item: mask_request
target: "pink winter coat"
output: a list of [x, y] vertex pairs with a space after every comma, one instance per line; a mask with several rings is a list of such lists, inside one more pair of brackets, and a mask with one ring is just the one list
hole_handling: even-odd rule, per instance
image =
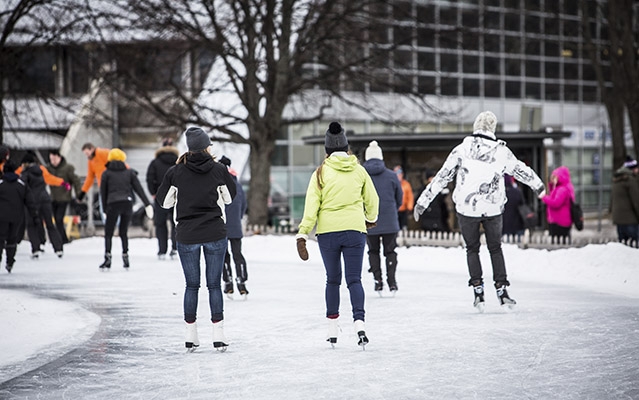
[[553, 171], [552, 175], [557, 176], [557, 183], [555, 187], [551, 182], [549, 188], [549, 193], [541, 199], [546, 205], [546, 213], [548, 224], [553, 223], [563, 227], [570, 227], [572, 224], [570, 209], [571, 209], [571, 200], [574, 201], [574, 188], [571, 182], [569, 169], [562, 165]]

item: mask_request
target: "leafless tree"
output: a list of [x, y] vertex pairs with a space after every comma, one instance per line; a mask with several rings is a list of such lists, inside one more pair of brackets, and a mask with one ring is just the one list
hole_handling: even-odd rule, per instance
[[[635, 154], [639, 154], [639, 67], [637, 60], [639, 37], [635, 19], [635, 8], [632, 0], [611, 0], [595, 9], [598, 5], [582, 0], [580, 4], [582, 21], [581, 26], [583, 34], [585, 48], [595, 72], [601, 93], [602, 100], [608, 113], [612, 139], [613, 153], [613, 168], [620, 166], [625, 159], [627, 152], [625, 146], [625, 112], [628, 111], [633, 137]], [[605, 35], [608, 39], [598, 41], [593, 38], [592, 24], [589, 17], [592, 11], [597, 18], [604, 19], [606, 28]]]
[[[411, 2], [390, 2], [382, 0], [264, 0], [156, 0], [150, 1], [124, 0], [119, 3], [122, 10], [120, 19], [112, 19], [113, 25], [124, 24], [133, 32], [146, 32], [148, 40], [156, 37], [181, 43], [185, 51], [197, 54], [205, 52], [213, 56], [210, 77], [199, 92], [175, 82], [170, 93], [160, 98], [149, 95], [131, 76], [118, 75], [117, 80], [127, 100], [136, 102], [171, 125], [183, 127], [187, 124], [196, 124], [213, 129], [217, 140], [248, 144], [250, 148], [249, 221], [253, 223], [265, 223], [268, 218], [267, 202], [270, 189], [271, 160], [277, 134], [285, 123], [301, 123], [319, 119], [330, 102], [321, 99], [339, 99], [366, 112], [375, 112], [362, 94], [369, 93], [373, 87], [385, 87], [387, 92], [400, 87], [406, 98], [430, 116], [435, 112], [416, 91], [415, 86], [402, 80], [392, 73], [401, 68], [401, 60], [392, 58], [393, 50], [397, 45], [414, 40], [414, 33], [392, 36], [391, 22], [399, 13], [411, 13]], [[299, 118], [283, 120], [284, 109], [293, 98], [302, 102], [307, 100], [318, 102], [312, 111]], [[377, 119], [392, 119], [392, 115], [376, 114]], [[390, 3], [403, 4], [403, 9]]]

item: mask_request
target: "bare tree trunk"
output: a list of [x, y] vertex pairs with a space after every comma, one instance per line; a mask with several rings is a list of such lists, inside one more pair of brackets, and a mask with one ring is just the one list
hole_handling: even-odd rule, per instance
[[252, 134], [251, 139], [251, 151], [249, 157], [250, 170], [251, 174], [249, 186], [248, 205], [249, 224], [265, 225], [268, 221], [268, 200], [270, 192], [271, 158], [275, 145], [274, 140], [267, 140], [267, 134]]
[[605, 106], [608, 114], [610, 125], [612, 139], [613, 157], [613, 171], [620, 167], [624, 162], [626, 153], [624, 135], [624, 116], [625, 106], [622, 98], [618, 96], [607, 96], [605, 102]]

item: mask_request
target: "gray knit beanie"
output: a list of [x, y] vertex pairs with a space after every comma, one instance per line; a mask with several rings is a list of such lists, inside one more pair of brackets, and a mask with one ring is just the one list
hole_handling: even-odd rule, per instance
[[325, 135], [325, 147], [326, 153], [330, 155], [333, 151], [348, 151], [348, 141], [345, 135], [344, 129], [342, 127], [338, 122], [331, 122], [327, 131]]
[[211, 145], [211, 141], [209, 137], [201, 128], [197, 127], [190, 127], [185, 131], [187, 146], [190, 152], [195, 152], [204, 150]]

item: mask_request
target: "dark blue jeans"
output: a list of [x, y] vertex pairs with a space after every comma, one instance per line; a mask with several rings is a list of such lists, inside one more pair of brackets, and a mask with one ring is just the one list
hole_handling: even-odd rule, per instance
[[191, 323], [195, 322], [197, 317], [198, 295], [201, 275], [200, 262], [202, 250], [204, 255], [206, 281], [209, 294], [209, 303], [211, 314], [211, 321], [216, 322], [223, 320], [223, 300], [220, 281], [224, 262], [224, 258], [227, 248], [227, 239], [225, 238], [217, 241], [198, 244], [186, 244], [178, 242], [177, 247], [186, 282], [186, 287], [184, 297], [184, 318], [187, 323]]
[[365, 315], [364, 304], [365, 296], [361, 281], [362, 265], [366, 239], [366, 234], [355, 231], [342, 231], [326, 233], [318, 235], [318, 242], [326, 273], [326, 287], [325, 291], [326, 309], [326, 316], [339, 316], [340, 296], [340, 287], [342, 279], [342, 269], [341, 258], [344, 258], [344, 273], [352, 308], [353, 320], [364, 320]]
[[502, 215], [487, 217], [468, 217], [457, 213], [458, 220], [463, 238], [466, 244], [467, 257], [467, 261], [470, 277], [469, 282], [469, 286], [479, 283], [483, 283], [483, 274], [479, 254], [481, 232], [480, 231], [480, 224], [484, 229], [488, 250], [490, 255], [493, 271], [493, 279], [495, 283], [501, 283], [509, 285], [506, 272], [505, 263], [501, 246], [502, 226], [503, 224]]

